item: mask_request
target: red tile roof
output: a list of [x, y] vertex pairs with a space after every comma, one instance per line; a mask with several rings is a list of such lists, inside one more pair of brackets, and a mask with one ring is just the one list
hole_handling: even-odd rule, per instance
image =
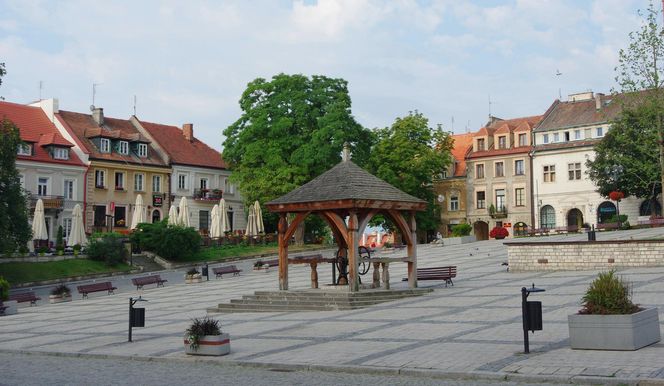
[[29, 161], [85, 166], [74, 152], [70, 151], [68, 160], [63, 160], [55, 159], [49, 155], [46, 146], [51, 146], [72, 147], [73, 145], [62, 136], [40, 107], [30, 106], [7, 102], [0, 101], [0, 120], [6, 119], [10, 121], [19, 128], [20, 134], [22, 140], [33, 144], [33, 154], [29, 156], [17, 155], [17, 159]]
[[[91, 115], [60, 110], [56, 115], [60, 118], [64, 125], [77, 139], [80, 145], [84, 147], [84, 151], [90, 154], [90, 159], [108, 161], [124, 162], [149, 166], [168, 166], [153, 147], [149, 145], [150, 141], [143, 137], [133, 124], [128, 120], [104, 117], [103, 125], [99, 126], [94, 120]], [[90, 139], [99, 136], [109, 138], [148, 143], [148, 156], [144, 158], [139, 157], [131, 152], [127, 155], [123, 155], [114, 151], [110, 153], [102, 153]]]
[[171, 159], [171, 163], [220, 169], [226, 169], [226, 165], [220, 153], [194, 137], [191, 141], [187, 140], [179, 127], [174, 126], [140, 121], [141, 124], [168, 154]]
[[616, 117], [622, 111], [622, 104], [614, 99], [618, 96], [625, 94], [612, 95], [594, 94], [600, 98], [600, 104], [601, 108], [597, 111], [595, 98], [580, 101], [570, 102], [572, 101], [563, 102], [556, 100], [549, 109], [540, 123], [535, 128], [536, 132], [559, 129], [569, 127], [581, 126], [604, 123]]
[[472, 143], [474, 135], [473, 133], [467, 133], [465, 134], [456, 134], [452, 136], [454, 140], [454, 145], [451, 153], [457, 163], [454, 170], [454, 177], [458, 177], [465, 176], [466, 169], [466, 165], [465, 158], [470, 148], [472, 148]]
[[[474, 136], [476, 137], [481, 136], [492, 135], [496, 133], [504, 133], [530, 131], [540, 122], [543, 116], [530, 116], [518, 118], [501, 120], [495, 117], [489, 125], [480, 129]], [[526, 153], [531, 150], [531, 146], [514, 146], [517, 142], [515, 141], [511, 147], [507, 149], [495, 149], [493, 145], [487, 150], [483, 151], [471, 152], [467, 155], [467, 159], [479, 158], [513, 154]]]

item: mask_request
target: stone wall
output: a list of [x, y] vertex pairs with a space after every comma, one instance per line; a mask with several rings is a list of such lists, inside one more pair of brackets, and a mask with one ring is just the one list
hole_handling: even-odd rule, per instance
[[0, 264], [4, 263], [21, 262], [28, 263], [47, 262], [67, 260], [74, 259], [87, 259], [87, 255], [81, 255], [76, 256], [72, 255], [60, 255], [38, 256], [28, 256], [4, 257], [0, 258]]
[[565, 242], [506, 242], [510, 272], [537, 271], [580, 270], [607, 269], [618, 267], [664, 266], [664, 240], [616, 240], [614, 241], [599, 241], [589, 242], [585, 241]]

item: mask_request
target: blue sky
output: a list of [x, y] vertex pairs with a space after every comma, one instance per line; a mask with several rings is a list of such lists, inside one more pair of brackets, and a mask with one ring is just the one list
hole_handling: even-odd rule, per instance
[[95, 105], [103, 107], [107, 116], [127, 118], [132, 114], [133, 98], [137, 95], [137, 116], [143, 120], [176, 125], [192, 122], [196, 136], [220, 151], [223, 139], [220, 132], [240, 116], [238, 101], [247, 83], [258, 77], [269, 78], [278, 73], [320, 74], [348, 80], [355, 118], [368, 128], [389, 126], [395, 118], [417, 109], [430, 119], [431, 126], [441, 123], [445, 129], [459, 133], [480, 128], [488, 119], [490, 95], [492, 115], [505, 118], [542, 114], [558, 95], [590, 90], [608, 93], [614, 85], [618, 49], [627, 46], [629, 32], [638, 29], [640, 21], [636, 11], [648, 6], [645, 0], [396, 1], [349, 0], [289, 1], [56, 1], [0, 1], [0, 62], [5, 62], [8, 73], [0, 89], [0, 95], [13, 102], [26, 103], [39, 99], [39, 81], [43, 81], [42, 98], [59, 98], [61, 109], [86, 112], [92, 101], [92, 83], [98, 83]]

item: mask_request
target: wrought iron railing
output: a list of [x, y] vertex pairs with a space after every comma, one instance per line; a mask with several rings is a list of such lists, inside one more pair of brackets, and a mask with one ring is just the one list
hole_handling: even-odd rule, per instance
[[219, 189], [195, 189], [194, 191], [193, 198], [196, 200], [209, 200], [213, 201], [216, 200], [220, 200], [223, 196], [223, 191]]

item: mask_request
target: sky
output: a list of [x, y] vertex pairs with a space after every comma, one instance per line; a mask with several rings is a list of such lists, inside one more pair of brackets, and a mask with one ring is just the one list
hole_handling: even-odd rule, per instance
[[417, 109], [429, 119], [431, 127], [441, 123], [444, 129], [458, 134], [484, 126], [490, 113], [503, 119], [543, 114], [557, 97], [588, 90], [609, 93], [613, 87], [619, 50], [628, 46], [628, 32], [637, 30], [642, 22], [636, 11], [647, 7], [647, 0], [547, 0], [479, 1], [448, 0], [414, 1], [405, 0], [211, 1], [73, 1], [0, 0], [0, 62], [5, 62], [7, 73], [0, 88], [0, 95], [10, 102], [27, 103], [40, 99], [59, 98], [60, 109], [89, 113], [93, 84], [97, 84], [94, 105], [104, 108], [105, 116], [128, 119], [132, 114], [136, 95], [136, 113], [140, 120], [180, 126], [184, 123], [194, 123], [194, 135], [217, 150], [222, 150], [222, 131], [242, 115], [238, 102], [248, 83], [257, 78], [269, 79], [279, 73], [329, 76], [347, 80], [352, 101], [352, 113], [361, 125], [370, 128], [391, 126], [395, 119]]

